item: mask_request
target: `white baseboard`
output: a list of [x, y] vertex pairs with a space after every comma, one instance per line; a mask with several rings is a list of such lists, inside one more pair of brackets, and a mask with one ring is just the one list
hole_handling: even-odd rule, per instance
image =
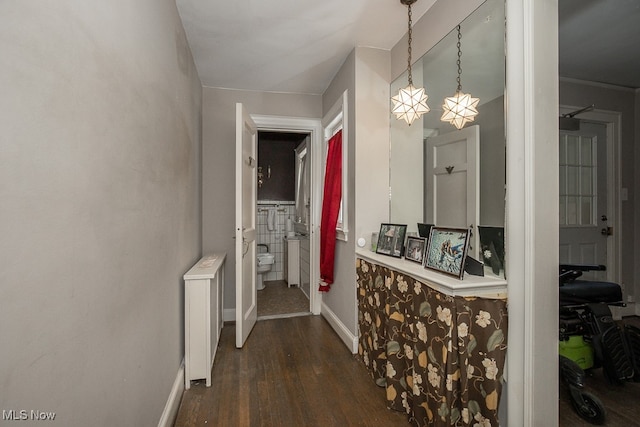
[[185, 373], [184, 358], [179, 369], [161, 417], [158, 423], [158, 427], [173, 427], [179, 408], [184, 390], [184, 383]]
[[350, 350], [354, 354], [358, 354], [358, 337], [353, 334], [342, 322], [328, 306], [322, 303], [321, 314], [328, 322], [344, 343]]
[[629, 316], [639, 315], [640, 309], [640, 305], [633, 303], [629, 303], [624, 307], [611, 306], [612, 316], [614, 320], [620, 320], [624, 317]]
[[235, 314], [235, 308], [233, 309], [223, 309], [223, 321], [226, 322], [235, 322], [236, 319]]

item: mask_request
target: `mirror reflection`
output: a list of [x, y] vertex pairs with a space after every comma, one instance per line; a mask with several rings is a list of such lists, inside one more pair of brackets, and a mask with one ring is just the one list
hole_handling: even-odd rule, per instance
[[[460, 75], [462, 91], [479, 100], [476, 119], [458, 131], [451, 123], [441, 121], [444, 99], [454, 95], [458, 86], [458, 33], [456, 27], [412, 66], [413, 78], [416, 86], [421, 85], [427, 90], [430, 111], [410, 126], [392, 116], [390, 145], [390, 219], [392, 223], [407, 224], [409, 232], [417, 232], [417, 223], [434, 223], [440, 226], [465, 227], [474, 226], [474, 236], [479, 236], [478, 226], [504, 227], [505, 203], [505, 127], [504, 104], [505, 70], [504, 43], [504, 0], [487, 0], [460, 24]], [[407, 84], [406, 72], [391, 84], [391, 94]], [[469, 253], [479, 260], [480, 245], [472, 241], [473, 250]]]

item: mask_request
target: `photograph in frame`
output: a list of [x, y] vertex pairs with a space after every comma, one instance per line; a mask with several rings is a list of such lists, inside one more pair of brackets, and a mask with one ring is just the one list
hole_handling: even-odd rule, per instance
[[491, 267], [493, 273], [498, 277], [504, 269], [505, 260], [504, 237], [504, 227], [484, 226], [478, 226], [479, 231], [482, 257], [485, 264]]
[[419, 231], [419, 236], [425, 238], [425, 241], [428, 240], [430, 233], [431, 228], [436, 224], [417, 223], [418, 233]]
[[426, 268], [456, 277], [462, 280], [464, 273], [464, 265], [469, 243], [469, 230], [460, 228], [436, 227], [432, 227], [427, 245], [426, 258], [424, 264]]
[[383, 223], [381, 225], [376, 249], [376, 253], [400, 258], [403, 253], [403, 248], [406, 234], [407, 226], [406, 224], [391, 224]]
[[425, 247], [426, 243], [426, 238], [421, 237], [408, 236], [405, 251], [405, 259], [418, 263], [422, 264], [424, 260]]

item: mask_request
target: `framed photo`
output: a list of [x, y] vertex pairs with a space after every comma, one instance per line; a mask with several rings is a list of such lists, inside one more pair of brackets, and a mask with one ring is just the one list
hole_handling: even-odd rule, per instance
[[417, 223], [418, 230], [419, 234], [419, 236], [425, 238], [426, 241], [429, 237], [431, 228], [435, 225], [433, 224]]
[[402, 256], [407, 227], [407, 224], [389, 224], [383, 223], [381, 225], [376, 249], [376, 253], [387, 255], [400, 258]]
[[405, 251], [405, 259], [416, 262], [422, 264], [424, 259], [426, 240], [425, 238], [421, 237], [408, 236]]
[[485, 264], [491, 266], [493, 273], [499, 277], [501, 270], [504, 270], [504, 260], [505, 256], [504, 243], [504, 227], [478, 226], [483, 260]]
[[427, 246], [425, 264], [425, 268], [433, 270], [453, 276], [462, 279], [464, 274], [464, 265], [467, 254], [469, 242], [469, 230], [460, 228], [434, 227], [431, 230]]

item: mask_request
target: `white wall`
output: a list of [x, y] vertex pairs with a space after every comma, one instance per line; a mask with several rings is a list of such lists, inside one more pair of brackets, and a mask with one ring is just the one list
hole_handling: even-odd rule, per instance
[[[259, 202], [256, 214], [256, 244], [267, 244], [269, 253], [274, 255], [274, 263], [270, 271], [263, 274], [263, 281], [283, 280], [285, 276], [284, 272], [285, 256], [285, 242], [287, 218], [293, 220], [295, 217], [295, 205], [290, 201], [264, 201], [265, 206], [262, 208]], [[275, 209], [275, 229], [270, 230], [268, 226], [268, 217], [270, 209]], [[273, 208], [273, 204], [279, 204], [277, 208]], [[260, 253], [265, 248], [258, 248]]]
[[356, 217], [353, 244], [362, 236], [370, 244], [371, 232], [380, 230], [380, 223], [389, 221], [389, 201], [387, 196], [389, 189], [389, 149], [390, 127], [390, 56], [388, 51], [361, 47], [356, 49], [356, 111], [356, 143], [354, 160]]
[[203, 174], [202, 198], [203, 230], [203, 252], [227, 252], [227, 267], [225, 277], [225, 309], [230, 310], [235, 308], [235, 256], [234, 250], [235, 206], [235, 103], [241, 101], [251, 114], [321, 119], [322, 113], [321, 95], [313, 95], [260, 92], [204, 87], [203, 92], [203, 158], [202, 162]]
[[0, 206], [0, 410], [55, 411], [56, 420], [45, 424], [65, 426], [157, 426], [183, 358], [183, 275], [201, 255], [200, 221], [201, 87], [174, 2], [157, 0], [93, 2], [74, 1], [38, 2], [11, 0], [0, 3]]

